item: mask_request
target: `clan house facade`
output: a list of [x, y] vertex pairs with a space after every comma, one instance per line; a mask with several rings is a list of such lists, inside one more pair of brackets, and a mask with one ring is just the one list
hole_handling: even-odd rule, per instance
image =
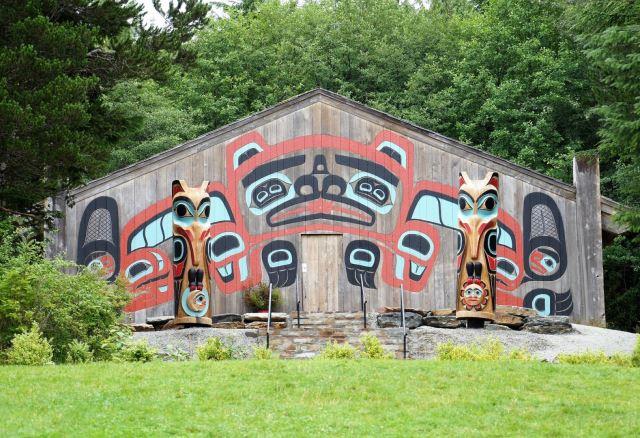
[[460, 171], [476, 179], [491, 171], [500, 175], [495, 279], [498, 304], [532, 307], [545, 315], [568, 315], [576, 322], [603, 324], [602, 234], [617, 232], [611, 218], [615, 203], [600, 196], [597, 163], [574, 162], [574, 185], [560, 182], [323, 90], [314, 90], [128, 167], [72, 191], [73, 206], [65, 205], [63, 197], [52, 200], [51, 207], [62, 211], [52, 249], [81, 264], [101, 267], [106, 278], [124, 277], [135, 297], [127, 309], [131, 319], [142, 323], [147, 317], [174, 314], [174, 257], [179, 257], [173, 240], [172, 181], [207, 191], [210, 200], [204, 221], [207, 229], [205, 287], [211, 292], [210, 314], [243, 312], [243, 288], [264, 280], [282, 290], [281, 311], [294, 311], [296, 287], [305, 311], [359, 311], [361, 283], [370, 307], [399, 306], [402, 285], [407, 308], [455, 308], [458, 252], [465, 240], [458, 230], [458, 191]]

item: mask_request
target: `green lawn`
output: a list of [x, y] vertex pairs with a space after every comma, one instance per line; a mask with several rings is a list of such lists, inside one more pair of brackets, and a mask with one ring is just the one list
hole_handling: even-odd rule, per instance
[[320, 434], [358, 435], [503, 435], [507, 434], [587, 436], [600, 435], [630, 436], [640, 434], [640, 369], [627, 369], [610, 366], [558, 365], [539, 363], [404, 361], [250, 361], [129, 364], [104, 363], [40, 367], [0, 366], [0, 436], [31, 435], [183, 435], [188, 434], [238, 436]]

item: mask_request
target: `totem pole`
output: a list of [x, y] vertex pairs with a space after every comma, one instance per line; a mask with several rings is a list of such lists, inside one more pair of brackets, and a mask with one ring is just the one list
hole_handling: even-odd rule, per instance
[[499, 180], [497, 172], [488, 172], [482, 180], [471, 180], [466, 173], [461, 172], [459, 181], [460, 185], [458, 198], [459, 210], [458, 274], [456, 308], [456, 318], [467, 319], [468, 327], [484, 326], [484, 320], [494, 320], [496, 303], [496, 264], [498, 232], [498, 198]]
[[210, 277], [207, 265], [206, 249], [209, 238], [210, 228], [209, 216], [211, 207], [210, 197], [207, 191], [208, 181], [204, 181], [199, 188], [190, 188], [184, 180], [175, 180], [172, 184], [173, 216], [173, 237], [174, 249], [173, 266], [175, 310], [175, 319], [169, 323], [173, 325], [211, 325], [211, 318], [212, 310], [210, 288]]

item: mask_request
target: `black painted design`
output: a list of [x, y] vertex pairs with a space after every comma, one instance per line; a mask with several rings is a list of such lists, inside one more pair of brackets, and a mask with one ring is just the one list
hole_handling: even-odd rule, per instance
[[76, 263], [88, 266], [102, 258], [108, 259], [114, 264], [109, 271], [111, 275], [107, 279], [111, 281], [116, 278], [120, 267], [119, 244], [119, 224], [118, 207], [114, 198], [103, 196], [94, 199], [88, 204], [83, 213], [79, 229], [79, 233]]
[[269, 243], [262, 249], [262, 261], [271, 283], [276, 287], [285, 287], [294, 284], [297, 274], [297, 265], [298, 267], [297, 253], [294, 245], [290, 241], [277, 240]]
[[527, 294], [524, 299], [523, 307], [535, 309], [542, 315], [560, 315], [567, 316], [571, 315], [573, 308], [572, 294], [570, 290], [563, 293], [556, 293], [547, 289], [535, 289]]
[[390, 147], [386, 146], [385, 146], [378, 150], [383, 153], [387, 155], [391, 158], [396, 161], [400, 164], [402, 165], [402, 159], [400, 153]]
[[566, 242], [562, 217], [556, 204], [551, 197], [543, 193], [537, 192], [528, 194], [524, 200], [523, 226], [524, 238], [524, 268], [528, 277], [523, 281], [536, 280], [552, 281], [560, 278], [566, 270], [567, 264]]
[[362, 285], [367, 288], [376, 289], [375, 280], [375, 276], [380, 260], [380, 250], [374, 243], [364, 240], [354, 240], [347, 245], [345, 252], [345, 263], [347, 278], [352, 285], [359, 286], [362, 280]]

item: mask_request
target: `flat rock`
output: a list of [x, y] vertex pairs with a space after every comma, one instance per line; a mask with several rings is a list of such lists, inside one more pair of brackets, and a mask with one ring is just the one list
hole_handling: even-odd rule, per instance
[[496, 313], [512, 315], [524, 317], [531, 317], [538, 316], [538, 312], [533, 309], [514, 306], [496, 305]]
[[494, 323], [504, 325], [514, 329], [521, 329], [528, 317], [535, 317], [539, 315], [536, 310], [514, 306], [501, 306], [496, 306], [496, 309]]
[[221, 322], [213, 323], [211, 327], [213, 328], [232, 329], [241, 329], [245, 328], [245, 323], [244, 323], [240, 321], [233, 321], [231, 322]]
[[426, 316], [455, 316], [455, 309], [433, 309], [435, 310], [430, 310]]
[[492, 323], [494, 324], [487, 324], [485, 325], [485, 329], [491, 331], [500, 331], [511, 330], [511, 328], [506, 325], [498, 324]]
[[224, 313], [226, 314], [221, 314], [213, 315], [212, 318], [212, 323], [223, 323], [238, 322], [242, 322], [242, 315], [238, 314], [230, 313]]
[[[402, 327], [401, 318], [401, 312], [392, 312], [390, 313], [383, 313], [377, 315], [377, 323], [379, 328], [385, 328]], [[405, 312], [405, 326], [410, 329], [418, 328], [422, 323], [423, 317], [419, 314], [412, 312]]]
[[133, 324], [128, 324], [133, 330], [134, 332], [138, 332], [155, 331], [155, 327], [151, 324], [139, 323], [131, 323]]
[[153, 317], [147, 317], [146, 319], [146, 323], [149, 324], [153, 325], [156, 329], [162, 328], [165, 324], [174, 319], [174, 316], [155, 316]]
[[[379, 313], [397, 313], [401, 312], [401, 307], [396, 307], [386, 306], [379, 309]], [[417, 314], [423, 316], [427, 316], [429, 312], [428, 310], [412, 308], [405, 308], [405, 313], [409, 312]]]
[[[266, 329], [267, 327], [267, 321], [254, 321], [252, 322], [246, 323], [245, 327], [248, 329]], [[278, 321], [276, 322], [272, 321], [271, 326], [271, 328], [278, 329], [286, 328], [288, 324], [284, 321]]]
[[527, 317], [523, 326], [522, 330], [534, 333], [543, 334], [560, 334], [571, 333], [573, 329], [568, 317], [566, 316], [533, 316], [531, 317]]
[[455, 316], [447, 315], [432, 315], [423, 317], [422, 324], [426, 326], [442, 328], [449, 328], [453, 329], [458, 328], [465, 327], [465, 322], [461, 319], [456, 319]]
[[[245, 313], [243, 316], [244, 323], [249, 322], [262, 321], [267, 322], [268, 318], [268, 313], [261, 313], [255, 312], [257, 313]], [[271, 322], [283, 322], [287, 320], [287, 313], [272, 312], [271, 317]]]

